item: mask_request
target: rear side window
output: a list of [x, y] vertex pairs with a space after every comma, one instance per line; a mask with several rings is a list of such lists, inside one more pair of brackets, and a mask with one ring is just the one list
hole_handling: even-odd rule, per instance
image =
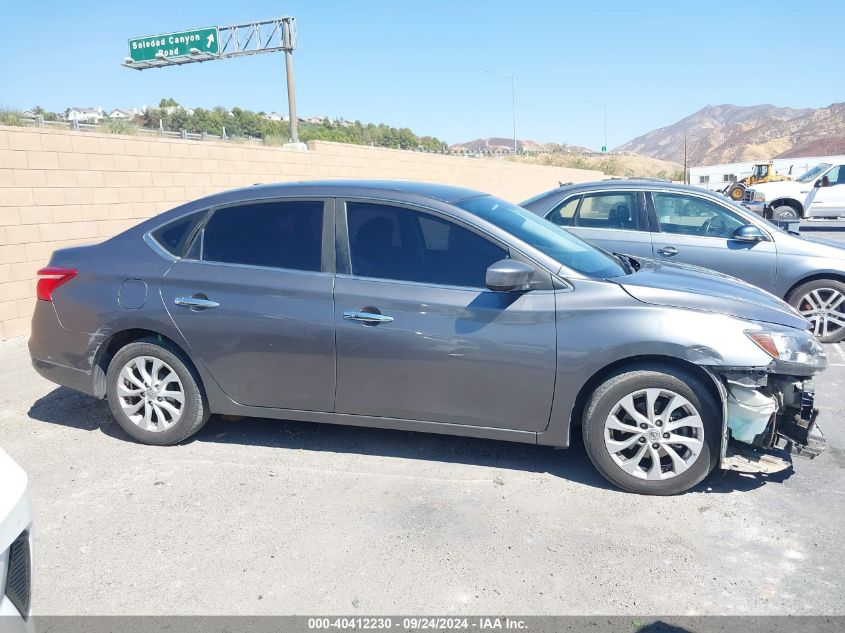
[[204, 230], [202, 246], [202, 259], [206, 261], [307, 271], [320, 271], [323, 218], [323, 201], [295, 201], [285, 202], [275, 201], [228, 207], [215, 211]]
[[352, 272], [356, 276], [452, 286], [484, 288], [487, 268], [492, 264], [509, 256], [506, 250], [458, 224], [432, 215], [403, 208], [377, 204], [349, 202], [347, 206], [347, 214]]
[[576, 225], [585, 228], [601, 228], [639, 230], [639, 220], [637, 196], [634, 192], [585, 194], [577, 216]]
[[581, 196], [576, 196], [565, 201], [552, 211], [549, 215], [547, 219], [560, 226], [568, 226], [572, 223], [572, 219], [578, 206]]
[[160, 245], [174, 256], [181, 256], [187, 243], [191, 236], [197, 223], [198, 223], [205, 212], [201, 212], [175, 221], [164, 226], [153, 232], [153, 236]]

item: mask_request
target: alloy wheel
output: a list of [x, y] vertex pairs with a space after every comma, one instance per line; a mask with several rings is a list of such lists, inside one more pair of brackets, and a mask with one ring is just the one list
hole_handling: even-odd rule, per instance
[[811, 322], [814, 335], [821, 337], [827, 337], [841, 333], [845, 325], [845, 294], [836, 289], [822, 287], [810, 291], [798, 301], [798, 311]]
[[699, 457], [704, 445], [704, 426], [699, 413], [689, 400], [672, 390], [663, 388], [647, 388], [628, 394], [616, 403], [605, 421], [604, 438], [605, 447], [613, 460], [622, 470], [635, 477], [650, 480], [663, 480], [679, 475], [691, 467]]
[[151, 356], [138, 356], [127, 362], [121, 370], [118, 376], [117, 393], [120, 404], [127, 417], [140, 428], [147, 431], [158, 432], [164, 431], [173, 426], [181, 417], [185, 402], [185, 394], [183, 386], [176, 372], [164, 360]]

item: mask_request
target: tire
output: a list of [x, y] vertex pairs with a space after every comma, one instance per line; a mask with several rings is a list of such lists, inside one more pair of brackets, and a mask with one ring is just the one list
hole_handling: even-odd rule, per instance
[[[721, 406], [701, 381], [687, 372], [658, 364], [640, 364], [610, 376], [594, 391], [586, 405], [582, 425], [585, 448], [594, 466], [610, 482], [622, 489], [633, 493], [653, 495], [674, 495], [688, 490], [704, 480], [717, 465], [720, 453], [721, 429]], [[674, 403], [669, 420], [660, 420], [670, 403]], [[649, 398], [653, 398], [652, 409], [657, 415], [646, 415]], [[667, 429], [672, 431], [669, 439], [681, 439], [680, 443], [666, 441]], [[633, 406], [639, 418], [625, 413]], [[622, 401], [632, 395], [628, 408], [622, 406]], [[615, 423], [622, 425], [629, 430], [620, 430]], [[647, 424], [647, 429], [638, 428], [642, 424]], [[617, 450], [627, 443], [629, 448]]]
[[813, 332], [822, 343], [836, 343], [845, 339], [845, 283], [832, 279], [817, 279], [800, 285], [787, 296], [786, 301], [791, 305], [813, 324]]
[[[153, 445], [171, 445], [179, 443], [199, 431], [209, 417], [208, 405], [196, 370], [183, 352], [169, 342], [148, 338], [129, 343], [118, 351], [110, 361], [106, 377], [108, 402], [113, 415], [122, 428], [137, 441]], [[147, 378], [157, 378], [158, 383]]]
[[801, 216], [797, 209], [789, 205], [783, 205], [773, 208], [771, 214], [771, 219], [778, 220], [799, 220]]
[[740, 201], [743, 199], [746, 187], [740, 184], [736, 184], [729, 187], [727, 193], [729, 198], [735, 201]]

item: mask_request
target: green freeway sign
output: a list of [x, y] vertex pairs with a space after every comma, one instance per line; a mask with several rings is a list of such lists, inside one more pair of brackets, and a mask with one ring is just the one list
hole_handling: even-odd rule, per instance
[[190, 56], [192, 49], [204, 54], [219, 54], [220, 49], [218, 27], [210, 27], [167, 34], [134, 38], [129, 40], [129, 51], [131, 59], [136, 62], [149, 61], [173, 57]]

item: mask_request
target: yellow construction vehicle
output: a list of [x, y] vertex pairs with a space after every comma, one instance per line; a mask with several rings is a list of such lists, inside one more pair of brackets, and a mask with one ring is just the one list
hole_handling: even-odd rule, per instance
[[762, 183], [781, 181], [793, 179], [791, 175], [792, 168], [790, 166], [789, 175], [784, 175], [776, 173], [773, 168], [773, 164], [770, 160], [768, 163], [755, 164], [751, 174], [740, 180], [734, 179], [722, 192], [736, 202], [743, 199], [745, 191], [747, 187]]

